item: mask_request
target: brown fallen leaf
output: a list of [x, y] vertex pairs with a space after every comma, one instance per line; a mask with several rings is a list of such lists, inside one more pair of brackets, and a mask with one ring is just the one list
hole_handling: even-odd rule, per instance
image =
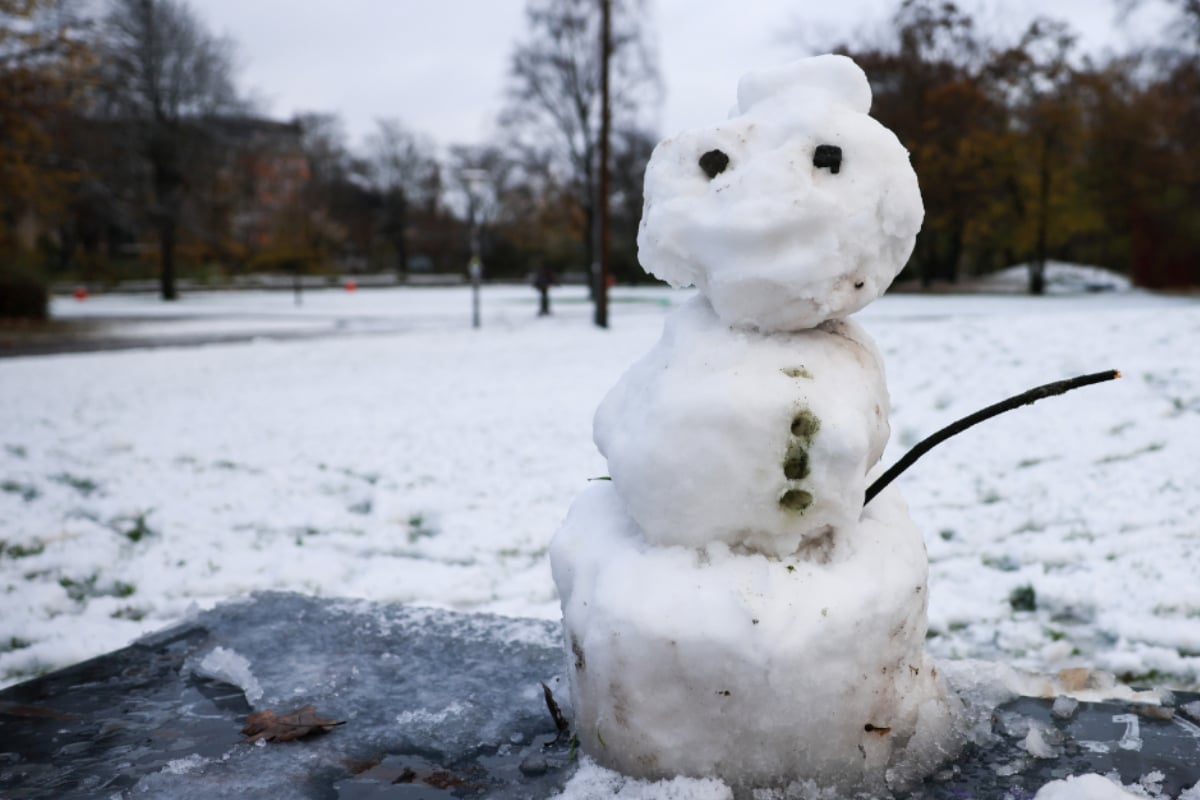
[[345, 722], [318, 716], [313, 705], [309, 705], [297, 710], [280, 715], [270, 709], [248, 715], [245, 727], [240, 732], [249, 737], [246, 742], [253, 743], [262, 740], [280, 742], [295, 740], [316, 733], [327, 732]]

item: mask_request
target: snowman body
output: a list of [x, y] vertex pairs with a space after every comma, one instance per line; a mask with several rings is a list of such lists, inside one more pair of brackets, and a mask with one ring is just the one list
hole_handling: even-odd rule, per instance
[[848, 58], [824, 55], [742, 78], [737, 113], [727, 122], [661, 142], [648, 165], [639, 255], [650, 271], [676, 286], [697, 285], [701, 294], [669, 315], [661, 340], [619, 380], [595, 414], [595, 442], [608, 461], [611, 481], [593, 485], [577, 499], [551, 546], [551, 562], [562, 605], [576, 732], [587, 754], [605, 765], [638, 777], [713, 776], [745, 788], [805, 781], [846, 790], [880, 792], [920, 776], [953, 752], [954, 705], [924, 653], [927, 562], [923, 540], [894, 490], [863, 506], [867, 480], [886, 446], [888, 397], [879, 352], [861, 326], [846, 318], [883, 292], [910, 254], [924, 211], [907, 153], [891, 133], [867, 115], [871, 94], [864, 75]]

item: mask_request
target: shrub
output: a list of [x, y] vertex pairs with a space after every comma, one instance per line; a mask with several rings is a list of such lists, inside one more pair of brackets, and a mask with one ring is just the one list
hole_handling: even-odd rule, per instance
[[23, 271], [0, 270], [0, 318], [45, 320], [48, 316], [49, 296], [48, 287], [44, 281], [31, 273]]

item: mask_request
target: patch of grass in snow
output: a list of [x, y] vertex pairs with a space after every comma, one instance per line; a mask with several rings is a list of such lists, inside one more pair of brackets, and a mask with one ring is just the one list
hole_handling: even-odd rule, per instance
[[86, 497], [99, 489], [99, 484], [89, 478], [77, 476], [66, 472], [51, 476], [50, 480], [73, 489]]
[[1014, 588], [1010, 593], [1008, 599], [1011, 607], [1014, 612], [1029, 612], [1036, 611], [1037, 607], [1036, 591], [1031, 584], [1027, 584]]
[[11, 636], [5, 641], [0, 639], [0, 653], [7, 653], [27, 648], [31, 646], [32, 642], [15, 636]]
[[415, 513], [408, 518], [407, 523], [407, 537], [410, 544], [415, 543], [421, 539], [426, 538], [431, 538], [437, 535], [438, 531], [429, 524], [423, 514], [419, 513]]
[[6, 684], [18, 683], [36, 678], [49, 673], [58, 667], [47, 664], [38, 663], [31, 667], [22, 669], [12, 669], [6, 670], [0, 678]]
[[40, 492], [36, 487], [31, 484], [25, 484], [15, 481], [7, 480], [0, 484], [0, 491], [11, 494], [19, 494], [24, 502], [29, 502], [40, 496]]
[[1122, 673], [1117, 676], [1120, 681], [1135, 688], [1149, 688], [1163, 684], [1168, 677], [1167, 675], [1155, 669], [1139, 673], [1129, 671]]
[[345, 476], [366, 482], [369, 485], [374, 485], [379, 481], [381, 477], [378, 473], [372, 472], [361, 473], [349, 468], [345, 468], [340, 470]]
[[1016, 467], [1019, 469], [1024, 469], [1036, 466], [1053, 460], [1058, 457], [1031, 457], [1029, 458], [1024, 458], [1017, 462]]
[[1200, 608], [1191, 606], [1186, 606], [1159, 604], [1152, 609], [1152, 614], [1157, 617], [1176, 618], [1200, 619]]
[[1153, 442], [1148, 445], [1132, 452], [1107, 456], [1098, 460], [1096, 464], [1107, 464], [1131, 460], [1139, 456], [1160, 451], [1165, 448], [1165, 442]]
[[111, 613], [110, 617], [114, 619], [122, 619], [136, 622], [144, 619], [146, 615], [146, 611], [130, 606], [125, 606]]
[[348, 506], [347, 510], [352, 513], [363, 515], [371, 514], [373, 503], [369, 497], [358, 502]]
[[112, 585], [105, 588], [97, 588], [98, 574], [94, 573], [85, 579], [77, 580], [67, 577], [61, 577], [58, 584], [66, 591], [68, 598], [77, 603], [81, 603], [90, 598], [104, 596], [110, 596], [120, 598], [128, 598], [137, 592], [136, 585], [116, 580]]
[[982, 556], [981, 560], [983, 565], [996, 570], [1004, 572], [1013, 572], [1020, 569], [1020, 563], [1010, 555], [1006, 554], [998, 557], [987, 555]]
[[24, 459], [28, 457], [28, 450], [24, 446], [7, 444], [5, 446], [5, 450], [8, 454], [17, 458]]
[[212, 463], [212, 468], [219, 470], [231, 472], [242, 472], [254, 475], [258, 475], [263, 473], [262, 469], [225, 459], [221, 459]]
[[985, 505], [989, 505], [997, 503], [1004, 499], [1003, 497], [997, 490], [989, 488], [981, 493], [979, 497], [979, 502]]
[[95, 573], [87, 578], [79, 581], [66, 577], [59, 578], [59, 585], [66, 591], [68, 598], [75, 602], [80, 603], [89, 597], [95, 595], [95, 585], [98, 576]]
[[112, 528], [133, 543], [137, 543], [148, 537], [156, 535], [156, 531], [151, 528], [147, 522], [147, 517], [152, 513], [153, 508], [127, 516], [114, 519], [111, 524]]
[[313, 526], [305, 526], [297, 530], [295, 535], [294, 542], [295, 546], [303, 546], [305, 538], [319, 535], [323, 533], [322, 530]]
[[29, 545], [13, 544], [0, 540], [0, 557], [5, 557], [16, 559], [39, 555], [45, 551], [45, 545], [43, 542], [37, 541]]

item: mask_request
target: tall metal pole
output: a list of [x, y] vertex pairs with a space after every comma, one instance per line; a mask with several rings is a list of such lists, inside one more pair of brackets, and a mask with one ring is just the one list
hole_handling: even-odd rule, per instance
[[595, 301], [595, 325], [604, 328], [608, 328], [608, 292], [610, 237], [609, 224], [609, 150], [611, 119], [610, 108], [609, 71], [611, 52], [611, 0], [600, 0], [602, 14], [601, 39], [601, 125], [599, 155], [599, 197], [598, 201], [600, 250], [598, 284]]

